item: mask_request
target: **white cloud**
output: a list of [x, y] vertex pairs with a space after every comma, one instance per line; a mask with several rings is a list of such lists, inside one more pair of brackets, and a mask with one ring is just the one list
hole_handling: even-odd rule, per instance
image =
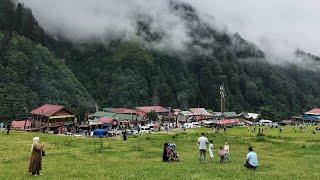
[[293, 51], [298, 48], [317, 55], [320, 55], [320, 10], [320, 0], [187, 0], [198, 9], [215, 17], [215, 22], [221, 27], [226, 26], [230, 32], [238, 32], [246, 39], [255, 43], [261, 48], [270, 56], [280, 58], [287, 58], [291, 56]]
[[104, 40], [122, 38], [126, 38], [128, 39], [135, 38], [137, 26], [136, 22], [138, 15], [147, 15], [154, 20], [150, 27], [154, 30], [160, 29], [168, 35], [162, 41], [154, 45], [163, 49], [169, 49], [180, 50], [184, 49], [185, 44], [189, 41], [184, 25], [178, 16], [170, 12], [168, 0], [148, 1], [150, 0], [84, 0], [67, 0], [63, 1], [55, 0], [20, 0], [25, 4], [32, 9], [35, 16], [41, 25], [49, 32], [53, 34], [61, 34], [70, 39], [77, 41], [85, 41], [94, 38], [99, 38]]
[[[320, 55], [320, 19], [320, 0], [182, 0], [190, 3], [200, 11], [210, 15], [214, 17], [216, 25], [221, 29], [227, 28], [229, 32], [237, 32], [246, 39], [255, 43], [270, 57], [274, 59], [289, 58], [296, 47], [316, 55]], [[136, 32], [136, 26], [135, 19], [138, 14], [147, 14], [153, 18], [154, 22], [150, 27], [163, 30], [169, 35], [159, 44], [155, 45], [160, 48], [166, 48], [183, 49], [185, 44], [189, 39], [186, 32], [185, 25], [181, 23], [181, 19], [169, 11], [168, 0], [57, 0], [20, 0], [32, 9], [39, 22], [51, 33], [61, 33], [70, 39], [79, 40], [86, 40], [92, 38], [96, 38], [107, 37], [113, 39], [119, 37], [132, 38]]]

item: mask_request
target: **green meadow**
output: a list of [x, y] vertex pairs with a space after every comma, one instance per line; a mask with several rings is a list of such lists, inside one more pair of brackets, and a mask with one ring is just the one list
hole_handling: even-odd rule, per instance
[[[285, 127], [283, 134], [279, 134], [278, 129], [268, 129], [268, 133], [258, 137], [256, 133], [250, 133], [246, 127], [228, 129], [226, 133], [222, 131], [217, 134], [206, 128], [196, 129], [188, 129], [185, 133], [181, 131], [173, 131], [169, 133], [162, 133], [146, 134], [128, 137], [128, 141], [123, 142], [121, 138], [89, 138], [52, 135], [40, 133], [16, 132], [11, 132], [9, 136], [4, 132], [0, 132], [1, 145], [0, 150], [0, 179], [306, 179], [320, 179], [320, 132], [313, 135], [311, 127], [305, 132], [294, 132], [293, 127]], [[43, 176], [33, 177], [27, 172], [32, 141], [33, 136], [39, 136], [42, 142], [46, 142], [46, 155], [43, 159]], [[199, 163], [197, 140], [203, 131], [208, 138], [214, 141], [215, 151], [214, 162]], [[164, 142], [171, 142], [176, 144], [180, 159], [179, 163], [162, 163], [162, 149]], [[246, 170], [243, 166], [248, 148], [251, 144], [258, 155], [259, 167], [256, 171]], [[229, 141], [231, 162], [220, 164], [217, 154], [218, 147], [223, 145], [225, 141]]]

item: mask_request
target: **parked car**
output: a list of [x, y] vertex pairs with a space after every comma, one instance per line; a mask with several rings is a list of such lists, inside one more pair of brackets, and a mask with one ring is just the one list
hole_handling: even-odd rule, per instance
[[111, 130], [109, 131], [108, 132], [109, 136], [117, 136], [121, 134], [121, 132], [117, 130]]
[[190, 123], [186, 123], [184, 124], [185, 128], [197, 128], [201, 127], [200, 123], [196, 122], [192, 122]]
[[138, 133], [138, 131], [133, 129], [126, 129], [127, 134], [130, 135], [137, 135]]
[[152, 131], [154, 131], [154, 124], [153, 123], [145, 125], [145, 127], [150, 127], [148, 128]]
[[150, 127], [146, 126], [141, 126], [140, 129], [140, 133], [150, 133], [151, 131]]

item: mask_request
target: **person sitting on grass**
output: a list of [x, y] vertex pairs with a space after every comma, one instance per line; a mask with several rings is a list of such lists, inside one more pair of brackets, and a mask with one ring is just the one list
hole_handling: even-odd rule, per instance
[[258, 163], [257, 154], [254, 152], [252, 147], [249, 147], [248, 149], [249, 151], [246, 158], [246, 163], [244, 165], [247, 169], [251, 169], [255, 170], [258, 166]]
[[167, 149], [168, 143], [164, 143], [163, 148], [163, 162], [168, 162], [169, 161], [169, 157], [167, 155]]
[[224, 148], [220, 146], [219, 151], [220, 163], [223, 163], [225, 158], [225, 153]]

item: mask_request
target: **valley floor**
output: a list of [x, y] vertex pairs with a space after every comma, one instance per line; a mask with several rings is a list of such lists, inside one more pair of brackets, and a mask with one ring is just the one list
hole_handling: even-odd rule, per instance
[[[285, 127], [283, 134], [279, 134], [278, 129], [268, 129], [268, 133], [263, 136], [257, 136], [243, 127], [228, 129], [226, 133], [212, 133], [211, 129], [188, 129], [185, 134], [181, 131], [170, 132], [169, 134], [163, 133], [147, 134], [135, 136], [129, 136], [127, 142], [123, 142], [121, 138], [109, 138], [102, 139], [61, 136], [38, 133], [13, 132], [8, 135], [4, 132], [0, 132], [1, 145], [0, 150], [0, 179], [116, 179], [316, 179], [320, 177], [320, 132], [312, 134], [311, 126], [306, 133], [293, 131], [293, 127]], [[27, 172], [32, 141], [33, 136], [39, 136], [42, 142], [46, 142], [46, 155], [43, 159], [43, 176], [35, 177], [30, 176]], [[213, 140], [215, 148], [214, 162], [198, 163], [198, 151], [197, 140], [201, 132], [205, 132], [208, 139]], [[179, 163], [162, 163], [162, 147], [165, 142], [171, 142], [176, 144], [180, 159]], [[248, 171], [243, 166], [249, 144], [253, 146], [258, 155], [260, 165], [257, 171]], [[229, 141], [231, 162], [219, 164], [217, 148], [223, 145], [225, 141]]]

